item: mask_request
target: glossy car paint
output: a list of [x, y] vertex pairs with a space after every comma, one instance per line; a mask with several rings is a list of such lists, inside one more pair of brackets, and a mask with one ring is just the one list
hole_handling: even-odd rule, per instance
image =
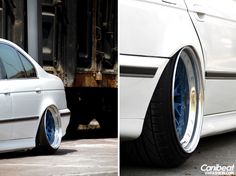
[[[134, 56], [120, 55], [119, 60], [120, 66], [131, 66], [149, 68], [156, 67], [157, 69], [155, 76], [152, 78], [133, 77], [127, 76], [122, 76], [121, 74], [120, 81], [120, 134], [121, 138], [127, 137], [128, 138], [134, 138], [141, 133], [144, 117], [153, 92], [156, 84], [160, 78], [161, 74], [169, 60], [165, 58], [151, 58], [138, 56]], [[147, 90], [149, 91], [142, 91]]]
[[67, 108], [66, 100], [65, 95], [64, 86], [61, 80], [57, 77], [53, 75], [47, 73], [39, 66], [37, 62], [33, 59], [24, 51], [19, 47], [13, 43], [0, 38], [0, 43], [6, 44], [10, 46], [25, 56], [34, 66], [36, 70], [37, 74], [37, 78], [10, 79], [6, 79], [0, 80], [0, 104], [1, 108], [0, 115], [0, 152], [22, 149], [32, 148], [35, 147], [35, 141], [40, 121], [43, 116], [45, 110], [50, 106], [55, 106], [58, 110], [58, 116], [61, 116], [62, 130], [62, 135], [65, 135], [66, 129], [68, 125], [70, 116], [70, 112]]
[[[149, 102], [163, 70], [168, 62], [178, 50], [185, 46], [191, 46], [194, 51], [196, 51], [199, 61], [204, 69], [204, 62], [200, 43], [191, 20], [188, 14], [184, 1], [175, 1], [179, 3], [174, 4], [166, 3], [160, 0], [149, 0], [145, 1], [141, 0], [121, 0], [119, 3], [119, 20], [120, 52], [119, 59], [120, 67], [127, 66], [152, 67], [157, 67], [157, 71], [153, 78], [138, 78], [120, 75], [120, 127], [121, 139], [133, 139], [138, 137], [142, 130], [143, 122]], [[201, 77], [205, 77], [203, 73]]]
[[[185, 0], [191, 17], [195, 26], [201, 42], [204, 54], [206, 71], [208, 73], [212, 73], [216, 75], [215, 77], [206, 77], [205, 101], [204, 120], [202, 134], [202, 136], [207, 136], [235, 130], [236, 128], [236, 120], [233, 118], [236, 113], [236, 95], [233, 93], [236, 89], [236, 81], [235, 77], [236, 69], [236, 13], [236, 0], [221, 0], [217, 1], [211, 0]], [[216, 76], [221, 75], [223, 76]]]
[[[119, 24], [120, 48], [119, 55], [120, 66], [129, 65], [129, 66], [138, 64], [140, 67], [148, 63], [155, 62], [158, 68], [154, 78], [137, 78], [120, 75], [120, 97], [121, 139], [134, 139], [138, 137], [142, 130], [143, 122], [147, 108], [154, 90], [165, 66], [178, 50], [186, 46], [190, 46], [194, 50], [197, 55], [202, 67], [202, 75], [205, 82], [205, 102], [202, 137], [231, 131], [236, 129], [236, 120], [233, 118], [236, 113], [236, 94], [232, 93], [236, 90], [236, 13], [236, 0], [221, 0], [217, 1], [211, 0], [121, 0], [119, 3], [119, 13], [120, 15]], [[148, 66], [153, 68], [153, 63]]]
[[[212, 0], [186, 0], [186, 3], [202, 44], [204, 53], [204, 57], [206, 62], [206, 72], [236, 73], [236, 32], [236, 0], [220, 0], [216, 1]], [[227, 81], [227, 77], [215, 80], [213, 79], [206, 79], [206, 90], [205, 113], [206, 115], [232, 111], [236, 111], [236, 103], [234, 100], [236, 99], [236, 95], [231, 93], [235, 91], [236, 80], [230, 79], [230, 81]]]

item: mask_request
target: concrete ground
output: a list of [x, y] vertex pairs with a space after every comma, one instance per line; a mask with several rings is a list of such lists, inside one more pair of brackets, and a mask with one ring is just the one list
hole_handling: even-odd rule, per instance
[[75, 176], [96, 175], [107, 176], [105, 175], [113, 176], [117, 175], [118, 171], [118, 160], [117, 156], [118, 146], [118, 142], [117, 138], [104, 138], [100, 139], [80, 139], [63, 141], [61, 147], [55, 155], [47, 156], [38, 156], [32, 152], [16, 152], [10, 153], [0, 154], [0, 176]]
[[236, 175], [236, 132], [232, 132], [234, 133], [229, 133], [210, 137], [201, 139], [198, 147], [194, 154], [181, 166], [177, 168], [171, 169], [149, 168], [144, 167], [128, 166], [121, 166], [120, 175], [123, 176], [159, 176], [157, 175], [164, 176], [191, 176], [206, 175], [200, 169], [203, 164], [210, 166], [218, 164], [222, 166], [223, 165], [235, 165], [234, 170], [234, 175]]

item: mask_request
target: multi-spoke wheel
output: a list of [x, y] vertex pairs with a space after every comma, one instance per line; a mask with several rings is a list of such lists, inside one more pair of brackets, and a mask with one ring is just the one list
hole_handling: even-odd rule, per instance
[[185, 66], [181, 58], [178, 63], [174, 82], [173, 96], [174, 104], [173, 102], [174, 117], [177, 135], [179, 139], [182, 139], [184, 135], [186, 128], [188, 120], [188, 116], [189, 108], [188, 109], [189, 103], [189, 96], [188, 94], [189, 90], [189, 86], [188, 79]]
[[172, 110], [177, 138], [182, 148], [187, 152], [191, 152], [195, 149], [197, 141], [192, 141], [192, 137], [197, 136], [199, 141], [200, 132], [200, 128], [202, 112], [202, 91], [203, 87], [199, 72], [199, 66], [196, 62], [195, 54], [189, 48], [185, 48], [178, 56], [175, 65], [172, 82]]
[[42, 117], [37, 136], [37, 147], [40, 151], [44, 153], [49, 154], [56, 152], [60, 145], [62, 136], [61, 123], [59, 114], [57, 110], [54, 106], [50, 106], [52, 107], [48, 107], [44, 113], [43, 117]]
[[165, 167], [174, 167], [184, 162], [195, 149], [199, 141], [201, 129], [203, 112], [203, 79], [202, 70], [197, 56], [190, 47], [185, 47], [178, 52], [169, 62], [164, 71], [155, 90], [149, 105], [146, 115], [141, 136], [137, 139], [135, 141], [127, 142], [123, 150], [125, 155], [129, 155], [132, 154], [131, 158], [133, 162], [137, 162], [142, 165], [144, 164]]

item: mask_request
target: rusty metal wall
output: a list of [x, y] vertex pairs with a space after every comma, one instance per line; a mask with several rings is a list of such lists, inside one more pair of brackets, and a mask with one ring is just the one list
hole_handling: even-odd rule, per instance
[[[52, 51], [51, 62], [45, 59], [44, 62], [44, 69], [47, 71], [57, 75], [63, 80], [66, 87], [102, 87], [117, 88], [117, 0], [112, 1], [108, 0], [83, 0], [79, 1], [75, 0], [69, 0], [67, 1], [52, 1], [55, 3], [43, 3], [43, 15], [48, 15], [47, 18], [51, 18], [54, 24], [49, 30], [49, 32], [53, 32], [53, 36], [52, 36], [54, 43], [51, 48]], [[50, 6], [56, 10], [45, 11], [50, 9]], [[47, 23], [43, 24], [43, 31]], [[51, 12], [51, 16], [47, 14]]]

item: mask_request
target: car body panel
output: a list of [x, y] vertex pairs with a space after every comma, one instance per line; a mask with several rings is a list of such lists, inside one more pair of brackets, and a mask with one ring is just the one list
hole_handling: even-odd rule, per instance
[[[203, 50], [206, 63], [206, 72], [212, 73], [216, 76], [210, 79], [206, 78], [206, 93], [205, 110], [205, 114], [213, 114], [232, 111], [236, 111], [235, 100], [235, 96], [230, 93], [234, 92], [236, 83], [235, 79], [232, 79], [232, 73], [236, 74], [236, 10], [236, 1], [228, 0], [221, 0], [217, 1], [211, 0], [185, 0], [186, 3], [189, 10], [189, 13], [199, 35]], [[230, 72], [231, 74], [230, 78], [227, 76]], [[219, 77], [219, 73], [224, 76]]]
[[[205, 96], [204, 119], [202, 131], [202, 137], [226, 132], [236, 130], [236, 122], [233, 117], [236, 113], [236, 102], [235, 104], [236, 95], [232, 93], [236, 88], [236, 10], [236, 1], [228, 0], [221, 0], [217, 1], [211, 0], [136, 0], [121, 0], [119, 3], [119, 9], [120, 17], [119, 21], [120, 51], [121, 55], [127, 55], [135, 56], [131, 59], [126, 59], [121, 56], [119, 58], [121, 67], [128, 62], [130, 66], [136, 64], [136, 60], [142, 59], [145, 64], [145, 57], [158, 63], [161, 58], [171, 59], [183, 46], [190, 46], [194, 50], [199, 59], [202, 68], [203, 80], [205, 80]], [[151, 79], [122, 77], [121, 71], [120, 86], [120, 97], [121, 139], [136, 139], [141, 133], [145, 114], [155, 87], [162, 73], [161, 71]], [[152, 82], [154, 86], [149, 86]]]
[[[12, 98], [9, 93], [10, 93], [10, 88], [7, 81], [3, 80], [4, 81], [0, 81], [0, 105], [1, 109], [0, 114], [0, 121], [7, 119], [12, 118]], [[12, 137], [12, 126], [10, 124], [4, 123], [0, 126], [0, 130], [2, 131], [0, 136], [0, 140], [4, 140], [8, 139]]]
[[[121, 70], [120, 85], [120, 128], [121, 126], [120, 135], [123, 139], [126, 137], [126, 132], [130, 132], [133, 137], [138, 136], [141, 132], [144, 119], [148, 106], [154, 90], [164, 68], [169, 61], [169, 59], [165, 58], [151, 58], [138, 56], [134, 56], [120, 55], [119, 57], [120, 69], [131, 66], [135, 68], [141, 69], [143, 68], [147, 69], [156, 68], [156, 73], [151, 77], [145, 77], [145, 75], [136, 75], [131, 73], [124, 75]], [[135, 126], [138, 125], [139, 130], [135, 131]], [[126, 123], [133, 120], [134, 123]], [[131, 136], [127, 136], [129, 138]]]
[[[11, 93], [12, 101], [12, 117], [21, 119], [24, 118], [25, 120], [20, 121], [22, 120], [17, 121], [12, 124], [13, 129], [13, 134], [12, 138], [14, 139], [23, 138], [30, 138], [35, 137], [35, 134], [33, 133], [32, 132], [38, 123], [36, 122], [40, 119], [39, 116], [39, 109], [41, 101], [43, 97], [41, 92], [36, 92], [36, 88], [41, 86], [40, 85], [42, 84], [40, 79], [36, 78], [37, 79], [23, 79], [7, 80], [10, 82], [10, 86], [12, 87]], [[28, 132], [31, 131], [31, 133]]]
[[233, 93], [231, 92], [235, 92], [236, 88], [236, 80], [224, 79], [208, 79], [206, 80], [205, 99], [205, 110], [204, 114], [205, 116], [215, 114], [224, 113], [229, 112], [236, 111], [236, 95]]
[[234, 131], [236, 130], [236, 120], [235, 115], [236, 117], [236, 112], [235, 111], [231, 112], [221, 113], [209, 115], [204, 116], [203, 125], [201, 135], [201, 137], [205, 137], [215, 135], [224, 133]]
[[0, 153], [7, 152], [9, 152], [19, 150], [31, 149], [35, 147], [35, 138], [28, 138], [26, 139], [9, 140], [4, 140], [0, 142]]
[[64, 86], [62, 81], [57, 77], [53, 75], [46, 73], [38, 64], [38, 63], [19, 47], [13, 43], [3, 39], [0, 39], [0, 43], [7, 45], [13, 48], [24, 56], [32, 63], [36, 70], [37, 76], [33, 78], [25, 78], [5, 79], [1, 79], [0, 82], [1, 87], [0, 90], [0, 103], [5, 109], [0, 111], [0, 129], [1, 133], [0, 138], [0, 152], [11, 151], [15, 150], [32, 148], [36, 146], [36, 137], [39, 125], [45, 111], [48, 107], [53, 106], [58, 110], [58, 116], [61, 117], [62, 135], [64, 136], [66, 132], [66, 129], [69, 123], [70, 115], [70, 111], [67, 107]]
[[165, 3], [161, 0], [121, 0], [119, 3], [119, 20], [120, 24], [119, 29], [119, 38], [120, 40], [119, 53], [128, 54], [138, 55], [143, 56], [154, 56], [163, 58], [164, 57], [170, 58], [179, 50], [184, 46], [193, 46], [199, 55], [202, 63], [204, 58], [201, 55], [201, 47], [190, 18], [187, 14], [187, 10], [183, 0], [177, 0], [178, 4], [172, 5], [174, 4]]
[[[155, 1], [153, 0], [121, 0], [119, 4], [120, 27], [119, 31], [120, 41], [119, 59], [120, 69], [120, 113], [121, 129], [120, 131], [122, 140], [131, 139], [135, 139], [141, 134], [143, 123], [147, 109], [153, 93], [160, 77], [169, 59], [170, 59], [183, 47], [188, 46], [192, 48], [195, 52], [203, 69], [205, 64], [201, 47], [199, 40], [191, 20], [188, 14], [184, 1], [176, 1], [176, 4], [167, 3], [160, 0]], [[152, 67], [158, 67], [156, 74], [153, 78], [140, 77], [136, 78], [122, 75], [122, 67], [127, 66]], [[135, 122], [130, 125], [131, 119]], [[205, 74], [202, 72], [203, 80]]]

